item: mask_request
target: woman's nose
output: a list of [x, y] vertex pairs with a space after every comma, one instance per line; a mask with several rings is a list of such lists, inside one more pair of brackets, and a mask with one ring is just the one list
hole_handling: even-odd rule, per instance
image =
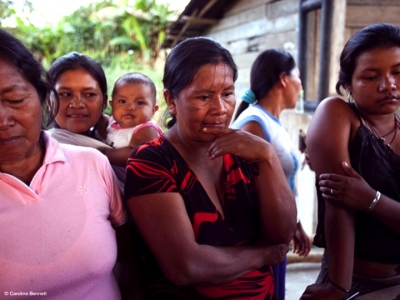
[[0, 131], [8, 129], [13, 123], [12, 118], [11, 118], [9, 113], [7, 113], [7, 109], [0, 107]]
[[218, 97], [217, 97], [214, 102], [214, 107], [217, 113], [220, 114], [226, 114], [227, 110], [226, 108], [226, 104], [222, 97], [222, 96]]
[[383, 81], [381, 83], [379, 89], [380, 92], [386, 91], [390, 91], [398, 89], [397, 88], [396, 82], [392, 75], [387, 77], [385, 77]]
[[69, 106], [69, 107], [74, 108], [81, 108], [85, 107], [85, 102], [80, 95], [74, 95], [70, 101]]

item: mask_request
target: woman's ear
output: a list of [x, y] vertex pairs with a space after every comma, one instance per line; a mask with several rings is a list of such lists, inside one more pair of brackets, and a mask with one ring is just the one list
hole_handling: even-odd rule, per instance
[[163, 94], [168, 107], [170, 113], [174, 115], [176, 115], [176, 106], [174, 97], [171, 92], [167, 89], [164, 89]]
[[282, 72], [281, 72], [279, 76], [279, 83], [281, 88], [285, 88], [287, 85], [287, 79], [288, 75], [286, 73]]

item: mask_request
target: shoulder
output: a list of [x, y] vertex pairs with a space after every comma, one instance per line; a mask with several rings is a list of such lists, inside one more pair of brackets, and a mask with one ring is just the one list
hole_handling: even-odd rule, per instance
[[262, 110], [258, 109], [255, 105], [251, 105], [243, 111], [233, 123], [233, 124], [237, 124], [247, 120], [256, 116], [257, 116], [260, 118], [264, 118]]
[[338, 113], [352, 113], [352, 110], [349, 104], [349, 103], [338, 97], [330, 97], [325, 99], [318, 105], [318, 106], [315, 113], [317, 114], [329, 112], [329, 114]]
[[95, 165], [98, 167], [101, 165], [105, 165], [109, 164], [107, 157], [100, 152], [96, 149], [90, 147], [80, 146], [65, 144], [60, 143], [59, 146], [63, 152], [66, 158], [69, 162], [74, 164], [86, 166], [91, 165]]
[[352, 108], [351, 105], [340, 98], [336, 97], [331, 97], [323, 100], [318, 106], [311, 121], [310, 126], [319, 126], [322, 124], [331, 124], [335, 126], [348, 126], [345, 124], [351, 124], [357, 126], [359, 125], [359, 119]]
[[171, 144], [166, 140], [164, 136], [159, 136], [153, 140], [142, 144], [135, 148], [130, 155], [130, 159], [136, 159], [154, 161], [152, 162], [170, 161], [174, 155], [173, 148]]
[[148, 121], [139, 125], [135, 127], [134, 128], [133, 134], [137, 133], [140, 129], [141, 130], [145, 128], [147, 128], [150, 130], [155, 130], [160, 136], [163, 132], [161, 128], [155, 121], [151, 120]]

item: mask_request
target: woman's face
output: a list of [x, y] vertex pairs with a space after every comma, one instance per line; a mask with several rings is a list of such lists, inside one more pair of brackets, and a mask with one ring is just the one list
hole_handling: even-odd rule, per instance
[[400, 105], [399, 99], [400, 95], [400, 47], [391, 47], [389, 48], [376, 48], [360, 54], [356, 62], [356, 66], [352, 78], [350, 90], [355, 101], [359, 109], [367, 113], [378, 114], [382, 114], [393, 113]]
[[4, 59], [0, 59], [0, 163], [19, 162], [37, 155], [41, 155], [39, 144], [39, 140], [41, 127], [42, 108], [38, 94], [34, 86], [22, 76], [14, 66]]
[[286, 80], [287, 85], [286, 92], [286, 108], [291, 109], [295, 107], [300, 96], [300, 93], [302, 89], [302, 84], [301, 82], [299, 69], [296, 66], [287, 77], [286, 75], [287, 82]]
[[216, 136], [203, 132], [203, 128], [217, 126], [228, 127], [234, 110], [236, 101], [234, 91], [234, 86], [233, 73], [230, 67], [222, 62], [218, 64], [208, 64], [201, 67], [195, 75], [191, 83], [182, 90], [176, 99], [167, 100], [170, 111], [176, 115], [178, 129], [182, 137], [187, 137], [190, 139], [198, 141], [211, 141], [215, 140]]
[[80, 69], [68, 70], [60, 75], [55, 84], [55, 88], [60, 99], [60, 106], [59, 111], [55, 119], [59, 127], [75, 133], [87, 133], [91, 127], [95, 126], [101, 118], [106, 96], [104, 96], [98, 82], [85, 69], [81, 68]]

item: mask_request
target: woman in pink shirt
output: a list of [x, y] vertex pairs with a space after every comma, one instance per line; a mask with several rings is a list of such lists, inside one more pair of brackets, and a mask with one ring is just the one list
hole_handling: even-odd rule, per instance
[[[51, 122], [58, 109], [59, 104], [57, 95], [53, 88], [44, 81], [45, 73], [40, 64], [20, 41], [4, 30], [0, 30], [0, 126], [0, 299], [4, 296], [15, 296], [32, 299], [43, 297], [47, 299], [120, 299], [120, 294], [113, 270], [117, 256], [117, 246], [114, 228], [124, 223], [126, 219], [117, 182], [107, 158], [94, 149], [61, 144], [49, 136], [42, 128]], [[54, 101], [50, 102], [50, 94]]]

